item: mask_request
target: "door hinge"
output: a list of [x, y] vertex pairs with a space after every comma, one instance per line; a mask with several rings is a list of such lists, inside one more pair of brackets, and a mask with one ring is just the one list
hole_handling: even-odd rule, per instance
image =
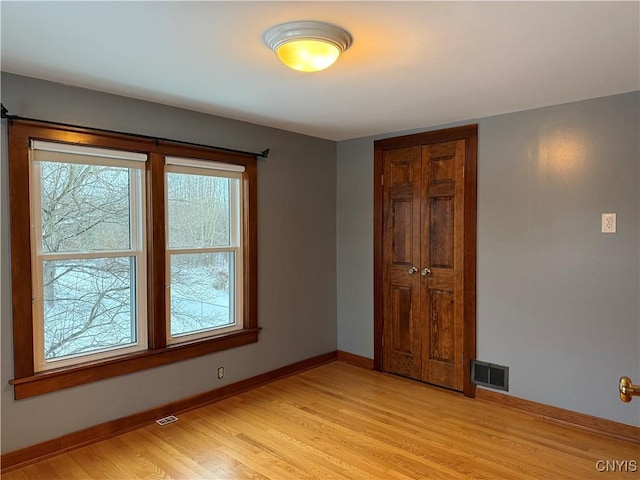
[[384, 186], [384, 175], [381, 175], [381, 185]]
[[384, 348], [384, 335], [382, 338], [382, 348]]

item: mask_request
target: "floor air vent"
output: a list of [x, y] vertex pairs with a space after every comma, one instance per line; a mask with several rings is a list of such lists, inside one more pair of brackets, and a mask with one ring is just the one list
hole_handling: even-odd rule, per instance
[[157, 420], [156, 419], [156, 423], [161, 426], [163, 426], [167, 424], [172, 423], [178, 420], [177, 416], [170, 415]]
[[497, 389], [508, 391], [509, 367], [474, 360], [472, 363], [472, 368], [471, 372], [472, 382], [475, 384]]

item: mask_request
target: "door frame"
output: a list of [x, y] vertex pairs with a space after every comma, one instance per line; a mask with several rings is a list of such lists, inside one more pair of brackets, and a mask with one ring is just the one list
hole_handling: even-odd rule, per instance
[[383, 185], [382, 181], [383, 171], [383, 151], [392, 149], [411, 147], [458, 140], [465, 140], [464, 191], [464, 202], [463, 277], [464, 302], [463, 311], [463, 364], [467, 366], [463, 384], [463, 395], [475, 398], [475, 385], [471, 381], [471, 362], [476, 356], [476, 260], [477, 238], [477, 124], [469, 125], [378, 140], [374, 141], [374, 370], [383, 371], [383, 353], [384, 315], [383, 302], [384, 294], [383, 271]]

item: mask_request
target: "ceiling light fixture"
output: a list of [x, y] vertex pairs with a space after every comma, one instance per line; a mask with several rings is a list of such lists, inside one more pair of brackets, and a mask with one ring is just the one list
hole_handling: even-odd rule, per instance
[[277, 55], [284, 64], [295, 70], [306, 72], [313, 72], [325, 69], [333, 64], [341, 54], [351, 46], [353, 40], [351, 35], [340, 27], [332, 24], [316, 21], [297, 21], [280, 24], [267, 30], [264, 35], [264, 41]]

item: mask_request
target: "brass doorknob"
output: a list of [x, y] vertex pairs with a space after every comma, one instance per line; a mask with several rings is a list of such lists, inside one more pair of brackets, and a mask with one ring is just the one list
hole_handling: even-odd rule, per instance
[[640, 385], [633, 385], [629, 377], [624, 376], [620, 378], [619, 387], [619, 392], [620, 400], [624, 402], [630, 402], [633, 396], [640, 396]]

